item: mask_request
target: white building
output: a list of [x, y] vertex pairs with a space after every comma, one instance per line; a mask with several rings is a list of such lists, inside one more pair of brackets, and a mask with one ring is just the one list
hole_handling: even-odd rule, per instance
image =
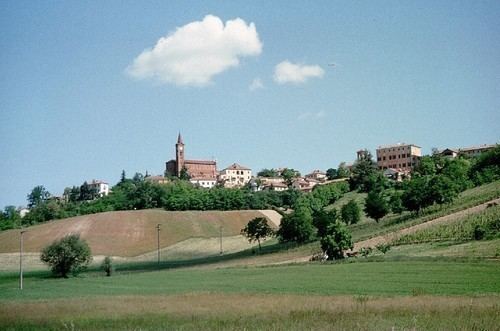
[[97, 193], [100, 197], [108, 195], [110, 191], [109, 186], [109, 184], [103, 181], [94, 179], [89, 183], [87, 184], [91, 187], [89, 188], [95, 189]]
[[324, 181], [328, 178], [327, 177], [326, 173], [319, 170], [315, 170], [309, 174], [306, 174], [305, 177], [307, 179], [313, 179], [317, 181]]
[[212, 188], [216, 185], [217, 181], [215, 178], [211, 178], [202, 177], [198, 178], [191, 178], [190, 181], [193, 185], [205, 188]]
[[240, 165], [236, 163], [234, 163], [227, 168], [220, 171], [219, 177], [219, 181], [223, 183], [224, 186], [229, 188], [236, 187], [241, 187], [245, 185], [250, 181], [252, 177], [252, 173], [251, 169]]

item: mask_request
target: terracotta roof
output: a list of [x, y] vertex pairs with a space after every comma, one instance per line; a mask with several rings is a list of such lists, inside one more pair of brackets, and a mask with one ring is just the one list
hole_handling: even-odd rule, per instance
[[251, 169], [240, 165], [236, 163], [234, 163], [225, 169], [223, 170], [251, 170]]
[[202, 160], [186, 160], [185, 159], [184, 164], [201, 164], [212, 165], [216, 165], [216, 161]]
[[464, 148], [460, 148], [459, 151], [465, 151], [478, 150], [494, 148], [498, 145], [494, 144], [487, 145], [489, 144], [484, 144], [484, 145], [468, 147]]
[[398, 143], [397, 144], [387, 145], [382, 145], [377, 148], [378, 149], [395, 148], [399, 147], [414, 146], [420, 148], [422, 148], [419, 146], [414, 144]]
[[194, 177], [190, 178], [190, 181], [216, 181], [216, 178], [212, 177]]

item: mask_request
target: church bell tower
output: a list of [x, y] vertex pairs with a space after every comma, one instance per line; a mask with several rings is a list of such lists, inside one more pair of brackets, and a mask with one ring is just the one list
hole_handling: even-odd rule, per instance
[[181, 134], [179, 132], [178, 139], [176, 145], [176, 173], [177, 177], [180, 177], [181, 171], [183, 169], [184, 165], [184, 159], [185, 161], [184, 154], [184, 145]]

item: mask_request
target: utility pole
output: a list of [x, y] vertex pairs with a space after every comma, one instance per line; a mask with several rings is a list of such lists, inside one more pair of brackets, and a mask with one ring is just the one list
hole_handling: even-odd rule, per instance
[[157, 224], [157, 244], [158, 266], [160, 265], [160, 224]]
[[23, 234], [27, 231], [25, 230], [21, 230], [20, 233], [20, 284], [19, 282], [20, 290], [24, 289], [23, 288], [23, 260]]
[[223, 228], [224, 227], [220, 226], [220, 255], [224, 254], [223, 253], [222, 242], [222, 238]]

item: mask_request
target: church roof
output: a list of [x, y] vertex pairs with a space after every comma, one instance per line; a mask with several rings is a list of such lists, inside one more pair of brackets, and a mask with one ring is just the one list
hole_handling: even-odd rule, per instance
[[216, 161], [206, 160], [186, 160], [185, 159], [184, 164], [201, 164], [212, 165], [216, 165]]
[[183, 144], [183, 142], [182, 137], [180, 132], [179, 131], [178, 137], [177, 144]]

